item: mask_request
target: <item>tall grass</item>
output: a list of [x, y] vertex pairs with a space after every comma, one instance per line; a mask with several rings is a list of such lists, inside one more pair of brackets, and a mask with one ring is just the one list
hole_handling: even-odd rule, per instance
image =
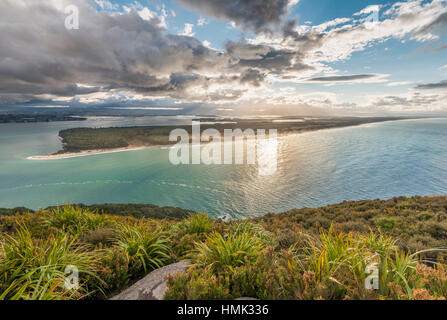
[[231, 271], [236, 267], [244, 264], [247, 262], [254, 262], [264, 247], [262, 241], [251, 233], [246, 232], [238, 234], [233, 233], [225, 236], [219, 233], [215, 233], [210, 236], [208, 236], [205, 242], [197, 242], [195, 250], [193, 252], [193, 258], [197, 266], [210, 266], [215, 272], [227, 269]]
[[445, 249], [433, 249], [421, 251], [412, 254], [398, 248], [395, 241], [391, 238], [380, 233], [371, 233], [366, 236], [350, 233], [336, 232], [332, 226], [328, 231], [322, 231], [318, 239], [308, 237], [303, 248], [292, 248], [292, 251], [301, 252], [295, 256], [293, 263], [299, 266], [301, 272], [312, 272], [317, 283], [323, 283], [332, 282], [338, 284], [343, 289], [356, 287], [357, 296], [367, 296], [367, 290], [364, 283], [367, 276], [366, 272], [367, 266], [375, 264], [379, 272], [378, 278], [379, 286], [378, 292], [382, 296], [388, 296], [394, 294], [390, 288], [401, 288], [403, 296], [393, 298], [405, 297], [411, 299], [413, 295], [412, 288], [417, 285], [415, 276], [417, 265], [426, 261], [421, 258], [422, 254], [428, 251], [441, 251]]
[[84, 247], [76, 243], [74, 239], [70, 239], [66, 236], [57, 236], [51, 237], [46, 240], [33, 239], [27, 227], [21, 225], [14, 236], [6, 236], [1, 245], [0, 252], [0, 285], [1, 289], [0, 299], [48, 300], [81, 298], [84, 294], [82, 286], [76, 290], [68, 290], [64, 288], [65, 275], [65, 268], [70, 265], [77, 267], [81, 274], [94, 274], [94, 263], [95, 259], [92, 253], [87, 252]]
[[211, 232], [213, 227], [214, 221], [207, 216], [209, 215], [203, 214], [193, 214], [188, 220], [186, 224], [186, 232], [190, 234], [206, 234]]
[[100, 214], [96, 211], [91, 211], [87, 209], [83, 209], [70, 205], [64, 205], [64, 206], [56, 208], [50, 211], [48, 216], [45, 220], [45, 224], [50, 227], [54, 227], [59, 229], [63, 232], [69, 233], [72, 235], [76, 235], [89, 230], [95, 230], [104, 227], [109, 221], [108, 217], [104, 214]]
[[168, 240], [160, 229], [156, 227], [142, 226], [124, 226], [121, 227], [120, 234], [120, 238], [117, 242], [118, 247], [128, 256], [131, 266], [131, 270], [135, 275], [163, 266], [164, 263], [168, 261], [170, 257], [169, 254]]
[[251, 223], [245, 220], [246, 221], [244, 221], [233, 226], [233, 228], [230, 227], [230, 231], [237, 235], [241, 235], [245, 233], [246, 233], [250, 234], [259, 239], [267, 246], [271, 245], [272, 246], [276, 245], [275, 244], [275, 240], [273, 234], [267, 231], [260, 225]]

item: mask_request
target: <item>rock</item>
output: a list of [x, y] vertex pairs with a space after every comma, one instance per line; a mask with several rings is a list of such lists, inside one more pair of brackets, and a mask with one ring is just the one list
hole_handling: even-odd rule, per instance
[[186, 260], [177, 263], [165, 266], [150, 273], [142, 279], [130, 287], [119, 294], [111, 298], [110, 300], [162, 300], [167, 290], [167, 283], [168, 275], [175, 275], [181, 273], [185, 273], [190, 266], [190, 262]]
[[224, 215], [217, 217], [216, 221], [219, 222], [229, 223], [231, 220], [231, 216], [229, 215]]

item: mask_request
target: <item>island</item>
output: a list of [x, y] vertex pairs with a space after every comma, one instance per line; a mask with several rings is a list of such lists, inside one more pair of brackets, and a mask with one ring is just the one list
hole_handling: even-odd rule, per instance
[[18, 114], [14, 113], [15, 114], [0, 114], [0, 123], [27, 123], [44, 122], [67, 121], [84, 121], [88, 118], [78, 116], [70, 115], [63, 115], [54, 113], [50, 114], [37, 114], [33, 113], [21, 114], [23, 113]]
[[[59, 131], [59, 135], [63, 143], [63, 149], [51, 154], [28, 157], [29, 160], [44, 160], [61, 159], [105, 153], [128, 151], [157, 146], [168, 146], [178, 142], [169, 141], [169, 135], [173, 129], [185, 129], [191, 136], [192, 128], [190, 124], [180, 126], [146, 126], [99, 128], [76, 128]], [[267, 131], [271, 129], [277, 129], [278, 135], [281, 136], [325, 129], [338, 128], [389, 121], [412, 119], [403, 117], [281, 117], [253, 119], [208, 117], [208, 118], [193, 119], [201, 122], [201, 132], [213, 128], [223, 134], [225, 129], [239, 129], [243, 131], [249, 128], [254, 130], [263, 129]]]

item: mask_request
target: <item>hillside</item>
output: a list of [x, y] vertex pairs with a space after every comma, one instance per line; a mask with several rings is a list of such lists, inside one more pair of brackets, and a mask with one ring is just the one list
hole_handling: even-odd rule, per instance
[[[447, 245], [447, 196], [434, 196], [349, 202], [318, 208], [297, 209], [278, 214], [269, 214], [260, 218], [247, 221], [234, 221], [227, 224], [215, 221], [202, 214], [191, 213], [191, 217], [180, 219], [173, 214], [174, 219], [147, 219], [140, 216], [153, 214], [158, 217], [164, 212], [178, 212], [182, 216], [188, 212], [147, 205], [99, 205], [89, 208], [85, 206], [68, 206], [12, 215], [7, 211], [0, 211], [7, 214], [0, 217], [1, 244], [0, 249], [0, 299], [102, 299], [122, 290], [135, 280], [164, 265], [188, 259], [194, 264], [188, 272], [170, 279], [166, 299], [233, 299], [244, 295], [264, 299], [445, 299], [447, 295], [447, 273], [444, 265]], [[66, 265], [76, 265], [79, 269], [81, 286], [75, 290], [68, 290], [61, 285]], [[377, 290], [365, 288], [366, 269], [374, 265], [379, 269]], [[110, 210], [108, 214], [103, 214], [93, 209]]]
[[[161, 207], [150, 204], [96, 204], [92, 205], [78, 204], [74, 204], [74, 206], [84, 209], [101, 213], [107, 213], [111, 215], [127, 216], [131, 217], [140, 218], [165, 219], [184, 219], [195, 213], [194, 211], [173, 207]], [[0, 208], [0, 216], [5, 215], [11, 215], [27, 213], [33, 213], [36, 211], [23, 207], [8, 209]], [[54, 209], [58, 207], [55, 206], [44, 209], [46, 211]]]

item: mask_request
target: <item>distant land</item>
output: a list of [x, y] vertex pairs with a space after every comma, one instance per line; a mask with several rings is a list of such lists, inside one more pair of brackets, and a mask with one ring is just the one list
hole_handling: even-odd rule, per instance
[[61, 115], [56, 113], [52, 114], [27, 114], [0, 114], [0, 123], [27, 123], [44, 122], [67, 121], [83, 121], [88, 119], [83, 117], [68, 115]]
[[[60, 159], [95, 154], [115, 152], [140, 149], [145, 147], [171, 145], [177, 142], [169, 142], [169, 134], [175, 128], [187, 130], [191, 136], [191, 125], [184, 125], [180, 126], [145, 126], [101, 128], [76, 128], [59, 131], [63, 144], [63, 149], [53, 154], [29, 157], [30, 160], [41, 160]], [[198, 119], [201, 123], [201, 131], [212, 128], [223, 134], [225, 129], [239, 129], [244, 130], [250, 128], [254, 130], [261, 129], [277, 129], [279, 135], [286, 135], [325, 129], [338, 128], [379, 122], [414, 119], [406, 117], [297, 117], [250, 119], [228, 118], [215, 118], [209, 117]]]
[[[197, 212], [175, 207], [161, 207], [151, 204], [97, 204], [93, 205], [77, 204], [74, 206], [84, 209], [88, 209], [100, 213], [105, 212], [112, 215], [125, 216], [137, 218], [167, 219], [173, 220], [184, 219]], [[0, 208], [0, 216], [12, 216], [17, 214], [34, 213], [39, 212], [25, 207], [18, 207], [16, 208]], [[49, 211], [56, 208], [56, 206], [51, 206], [43, 210]]]

